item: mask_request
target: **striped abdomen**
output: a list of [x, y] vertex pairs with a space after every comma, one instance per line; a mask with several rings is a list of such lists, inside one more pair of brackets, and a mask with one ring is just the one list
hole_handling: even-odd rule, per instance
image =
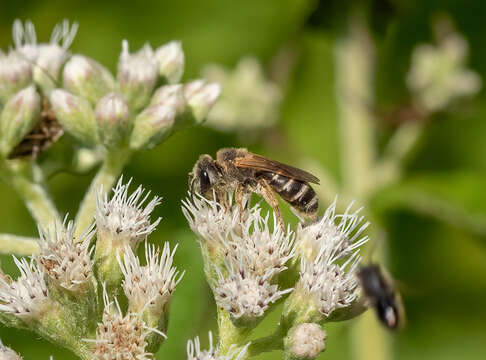
[[309, 216], [314, 215], [318, 209], [318, 199], [316, 193], [308, 183], [270, 172], [262, 172], [257, 174], [258, 177], [265, 179], [275, 192], [276, 192], [293, 207], [299, 211]]

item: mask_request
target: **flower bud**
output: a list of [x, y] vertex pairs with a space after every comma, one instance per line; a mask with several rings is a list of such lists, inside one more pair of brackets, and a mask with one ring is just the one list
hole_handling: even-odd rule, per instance
[[161, 103], [168, 105], [173, 108], [178, 115], [183, 113], [186, 107], [186, 100], [184, 96], [183, 85], [179, 84], [173, 85], [167, 85], [159, 87], [155, 92], [151, 100], [150, 105], [163, 104]]
[[160, 142], [168, 137], [172, 132], [176, 114], [174, 108], [169, 105], [162, 103], [151, 106], [146, 109], [135, 118], [133, 131], [130, 140], [130, 147], [134, 149], [139, 149], [145, 147], [151, 148], [155, 146]]
[[290, 335], [285, 340], [285, 346], [290, 353], [292, 359], [315, 359], [323, 350], [324, 352], [326, 346], [325, 342], [327, 338], [327, 334], [318, 324], [310, 323], [303, 323], [293, 327], [290, 331]]
[[0, 54], [0, 103], [6, 103], [8, 99], [18, 91], [28, 85], [32, 80], [32, 65], [20, 55], [14, 52], [11, 52], [7, 55]]
[[221, 86], [215, 83], [208, 83], [203, 80], [196, 80], [187, 84], [184, 88], [184, 93], [188, 104], [192, 112], [197, 123], [201, 123], [206, 117], [212, 107], [218, 98], [221, 92]]
[[184, 69], [185, 59], [183, 50], [179, 41], [172, 41], [160, 47], [156, 50], [155, 56], [158, 62], [159, 75], [166, 78], [168, 83], [172, 84], [179, 82], [182, 76]]
[[130, 54], [129, 51], [128, 43], [125, 39], [122, 43], [122, 51], [119, 62], [117, 79], [121, 90], [127, 99], [133, 111], [139, 109], [148, 103], [157, 79], [157, 63], [154, 57], [152, 48], [148, 45], [146, 45], [136, 53]]
[[22, 360], [22, 358], [14, 351], [8, 347], [3, 345], [3, 344], [0, 339], [0, 359], [7, 360]]
[[108, 147], [113, 147], [119, 145], [127, 136], [129, 129], [129, 124], [130, 114], [128, 105], [124, 98], [120, 94], [110, 93], [99, 100], [99, 101], [96, 107], [96, 116], [98, 135], [103, 144]]
[[48, 96], [52, 90], [58, 87], [59, 76], [61, 68], [67, 58], [66, 50], [56, 44], [38, 45], [38, 56], [36, 62], [36, 66], [33, 67], [33, 77], [34, 81], [41, 89], [44, 94]]
[[102, 65], [90, 58], [80, 55], [75, 55], [67, 63], [63, 72], [63, 86], [74, 94], [85, 98], [90, 101], [93, 105], [97, 103], [101, 97], [102, 97], [115, 89], [115, 80], [109, 71]]
[[1, 114], [0, 123], [1, 138], [0, 143], [0, 152], [6, 157], [14, 147], [19, 144], [22, 140], [34, 127], [39, 117], [41, 106], [40, 96], [36, 91], [34, 86], [32, 85], [20, 91], [7, 102]]
[[50, 94], [50, 101], [54, 112], [58, 120], [65, 130], [81, 141], [89, 144], [93, 144], [97, 142], [96, 129], [96, 123], [94, 111], [87, 100], [76, 96], [64, 90], [56, 89]]

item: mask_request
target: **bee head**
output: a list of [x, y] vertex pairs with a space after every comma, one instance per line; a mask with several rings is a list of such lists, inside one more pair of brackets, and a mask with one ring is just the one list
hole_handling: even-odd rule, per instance
[[221, 172], [218, 166], [215, 161], [211, 156], [202, 154], [194, 166], [193, 170], [189, 174], [189, 186], [191, 194], [196, 192], [204, 195], [208, 193], [212, 188], [220, 182], [221, 178]]

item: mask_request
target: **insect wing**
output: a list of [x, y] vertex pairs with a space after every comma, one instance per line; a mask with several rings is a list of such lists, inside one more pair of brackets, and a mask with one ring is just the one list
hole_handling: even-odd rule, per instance
[[266, 171], [274, 173], [298, 180], [312, 183], [319, 184], [319, 179], [315, 176], [301, 169], [296, 168], [264, 157], [253, 153], [249, 153], [245, 156], [236, 158], [234, 161], [235, 166], [245, 168], [249, 168], [262, 171]]

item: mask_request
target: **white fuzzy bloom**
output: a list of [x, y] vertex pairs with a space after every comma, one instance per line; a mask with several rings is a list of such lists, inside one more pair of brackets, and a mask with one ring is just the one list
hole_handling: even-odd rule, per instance
[[361, 260], [358, 248], [368, 241], [368, 237], [361, 235], [368, 225], [359, 214], [359, 210], [351, 214], [350, 210], [352, 205], [350, 204], [343, 215], [335, 213], [336, 200], [326, 211], [321, 219], [305, 227], [300, 227], [297, 236], [298, 247], [302, 250], [300, 279], [296, 285], [296, 292], [303, 291], [303, 296], [312, 300], [321, 314], [327, 317], [335, 310], [351, 305], [358, 295], [358, 281], [355, 275], [356, 270]]
[[5, 360], [22, 360], [22, 357], [18, 355], [15, 351], [8, 347], [3, 344], [1, 340], [0, 341], [0, 359]]
[[295, 358], [302, 359], [315, 359], [321, 352], [325, 350], [326, 344], [327, 334], [318, 324], [312, 323], [303, 323], [296, 326], [292, 331], [290, 339], [290, 351]]
[[147, 328], [139, 313], [128, 312], [124, 317], [117, 301], [110, 302], [104, 286], [103, 287], [104, 310], [102, 318], [102, 322], [98, 324], [95, 340], [85, 340], [94, 343], [92, 350], [93, 355], [93, 359], [104, 360], [152, 360], [154, 355], [145, 351], [147, 344], [146, 338], [151, 332], [155, 332], [164, 337], [166, 336], [158, 330]]
[[263, 67], [255, 57], [245, 57], [239, 61], [235, 69], [228, 69], [220, 65], [208, 65], [203, 70], [203, 77], [208, 81], [221, 84], [222, 88], [221, 96], [209, 113], [205, 124], [222, 131], [231, 131], [246, 132], [270, 127], [275, 124], [278, 119], [282, 95], [278, 86], [266, 78]]
[[94, 233], [94, 224], [78, 239], [75, 238], [75, 227], [73, 221], [69, 221], [65, 227], [65, 224], [54, 224], [50, 229], [46, 230], [39, 228], [41, 254], [39, 256], [39, 263], [52, 282], [65, 289], [74, 292], [82, 291], [86, 286], [90, 284], [93, 273], [93, 262], [91, 255], [93, 248], [90, 249], [90, 243]]
[[268, 269], [264, 275], [257, 275], [245, 269], [245, 267], [237, 264], [232, 264], [227, 262], [226, 267], [228, 271], [228, 275], [223, 275], [219, 269], [216, 269], [218, 276], [217, 282], [213, 285], [213, 289], [217, 305], [230, 313], [236, 319], [242, 318], [245, 320], [253, 321], [262, 316], [267, 309], [269, 305], [275, 302], [285, 294], [289, 293], [293, 289], [288, 289], [280, 291], [277, 285], [271, 283], [270, 281], [274, 273], [273, 269]]
[[95, 217], [98, 230], [102, 232], [106, 232], [110, 233], [113, 239], [121, 244], [129, 244], [132, 246], [145, 239], [153, 231], [160, 222], [161, 218], [151, 223], [150, 220], [150, 215], [156, 206], [160, 204], [161, 198], [155, 196], [151, 201], [144, 205], [151, 192], [146, 193], [141, 185], [130, 195], [128, 195], [128, 190], [131, 180], [124, 184], [121, 177], [114, 189], [113, 187], [113, 197], [109, 200], [107, 194], [100, 189], [97, 194], [97, 207]]
[[[182, 210], [192, 230], [198, 237], [200, 241], [212, 251], [214, 249], [221, 250], [229, 240], [231, 236], [241, 234], [243, 225], [250, 218], [259, 216], [260, 209], [256, 206], [251, 208], [241, 213], [239, 207], [233, 205], [233, 196], [230, 194], [228, 198], [228, 209], [224, 209], [218, 201], [209, 200], [196, 193], [191, 199], [187, 198], [182, 203]], [[245, 202], [242, 207], [247, 207]]]
[[199, 337], [197, 337], [193, 340], [189, 340], [187, 344], [187, 360], [242, 360], [247, 350], [250, 343], [247, 344], [241, 348], [237, 348], [235, 345], [231, 345], [229, 349], [227, 354], [219, 355], [217, 348], [213, 346], [213, 341], [212, 334], [213, 333], [209, 332], [209, 342], [210, 342], [208, 350], [201, 350], [201, 347]]
[[[471, 70], [466, 68], [466, 62], [469, 51], [467, 42], [461, 35], [451, 29], [450, 28], [446, 35], [439, 39], [439, 43], [435, 46], [430, 44], [419, 45], [413, 51], [410, 70], [407, 75], [407, 84], [417, 102], [424, 106], [427, 111], [439, 111], [444, 109], [453, 101], [461, 97], [473, 95], [477, 93], [481, 87], [481, 79], [478, 74]], [[438, 26], [444, 26], [451, 27], [451, 24], [438, 23]]]
[[155, 312], [163, 312], [166, 304], [170, 301], [173, 291], [184, 275], [179, 273], [176, 268], [172, 266], [174, 256], [177, 246], [171, 252], [169, 243], [165, 242], [162, 252], [153, 245], [145, 244], [145, 254], [147, 265], [141, 266], [139, 258], [134, 253], [130, 247], [126, 247], [123, 257], [123, 262], [118, 253], [117, 258], [125, 278], [123, 285], [124, 291], [129, 301], [130, 310], [134, 312], [141, 312], [147, 309], [154, 309]]
[[37, 318], [43, 311], [50, 302], [47, 286], [44, 279], [44, 273], [36, 264], [35, 258], [32, 257], [29, 262], [25, 258], [19, 259], [13, 256], [15, 263], [21, 274], [16, 281], [12, 281], [9, 277], [4, 275], [0, 276], [0, 311], [2, 311], [16, 315], [23, 318]]
[[296, 242], [298, 248], [309, 261], [315, 259], [323, 247], [329, 250], [335, 251], [340, 256], [348, 255], [356, 249], [368, 241], [368, 236], [363, 235], [363, 233], [369, 225], [369, 224], [361, 214], [362, 207], [352, 213], [353, 202], [350, 203], [343, 214], [336, 214], [337, 197], [332, 204], [327, 208], [323, 216], [317, 221], [311, 223], [304, 226], [300, 223], [296, 232], [297, 236]]

